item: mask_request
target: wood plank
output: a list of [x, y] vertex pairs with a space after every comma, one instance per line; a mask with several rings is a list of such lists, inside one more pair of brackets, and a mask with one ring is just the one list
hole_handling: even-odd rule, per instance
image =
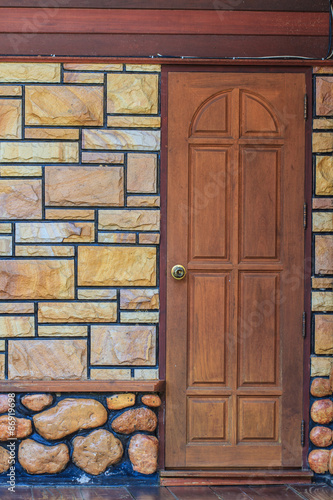
[[[228, 0], [188, 0], [185, 2], [182, 0], [126, 0], [126, 9], [133, 9], [137, 8], [144, 9], [170, 9], [185, 10], [192, 9], [209, 10], [213, 9], [220, 10], [247, 10], [280, 11], [327, 12], [329, 8], [327, 0], [268, 0]], [[57, 5], [62, 8], [89, 8], [112, 9], [124, 8], [124, 0], [58, 0]], [[41, 7], [41, 0], [0, 0], [0, 7]], [[44, 8], [55, 8], [55, 4], [54, 0], [43, 0], [42, 4]]]
[[218, 500], [218, 496], [210, 489], [211, 488], [198, 486], [196, 487], [185, 487], [187, 488], [181, 486], [177, 487], [170, 487], [169, 489], [175, 497], [179, 500]]
[[[33, 498], [35, 500], [82, 500], [82, 497], [80, 493], [80, 489], [78, 487], [58, 488], [55, 487], [51, 488], [32, 488], [32, 493], [33, 497], [29, 496], [29, 499]], [[19, 493], [15, 491], [15, 496]], [[18, 494], [17, 498], [21, 498]], [[22, 500], [26, 498], [22, 496]]]
[[318, 484], [311, 486], [302, 486], [296, 485], [291, 488], [303, 496], [303, 498], [310, 500], [332, 500], [333, 496], [333, 488], [325, 484]]
[[135, 500], [175, 500], [175, 497], [169, 492], [167, 488], [163, 487], [135, 486], [126, 487], [127, 489]]
[[164, 390], [165, 382], [160, 380], [142, 381], [83, 381], [85, 380], [77, 381], [8, 381], [0, 381], [0, 392], [28, 392], [32, 391], [61, 392], [123, 392], [129, 391], [140, 392], [161, 392]]
[[289, 500], [299, 500], [299, 495], [294, 491], [286, 486], [257, 487], [250, 486], [246, 491], [250, 498], [254, 499], [258, 498], [264, 498], [268, 500], [278, 500], [282, 499]]
[[97, 9], [60, 9], [47, 12], [42, 9], [26, 8], [0, 8], [0, 33], [7, 33], [55, 33], [99, 33], [152, 34], [241, 35], [270, 35], [319, 36], [329, 32], [329, 13], [293, 12], [277, 12], [272, 15], [265, 12], [228, 11], [220, 12], [215, 10], [207, 11], [185, 10], [174, 11], [144, 10], [107, 9], [103, 10]]
[[224, 487], [213, 486], [212, 488], [211, 486], [212, 491], [217, 495], [220, 500], [248, 500], [251, 498], [247, 493], [247, 492], [249, 488], [232, 487], [228, 487], [224, 486]]
[[109, 500], [133, 500], [131, 496], [125, 487], [97, 487], [93, 488], [80, 488], [81, 495], [83, 500], [104, 500], [102, 499]]
[[15, 487], [15, 493], [8, 491], [7, 486], [0, 486], [0, 496], [1, 500], [13, 500], [13, 498], [16, 498], [22, 500], [31, 500], [32, 498], [31, 488], [29, 487]]

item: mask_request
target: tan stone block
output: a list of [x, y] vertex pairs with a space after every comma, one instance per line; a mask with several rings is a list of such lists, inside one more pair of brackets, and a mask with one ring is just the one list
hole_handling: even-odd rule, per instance
[[0, 316], [0, 337], [33, 337], [35, 332], [34, 323], [34, 317], [25, 316]]
[[57, 86], [26, 86], [26, 92], [25, 121], [26, 125], [53, 125], [72, 126], [103, 126], [103, 88], [95, 86], [63, 85]]
[[134, 193], [152, 193], [156, 192], [157, 184], [157, 155], [143, 154], [129, 154], [127, 164], [127, 191]]
[[131, 380], [131, 370], [129, 369], [95, 369], [91, 368], [90, 372], [90, 376], [91, 380], [108, 380], [106, 381], [115, 380]]
[[107, 78], [107, 109], [108, 113], [141, 114], [156, 114], [158, 111], [158, 75], [136, 74], [109, 74]]
[[22, 340], [8, 341], [8, 378], [11, 380], [57, 380], [61, 379], [68, 380], [86, 379], [87, 369], [87, 345], [86, 340], [81, 339], [59, 340], [42, 340], [34, 339], [32, 340]]
[[0, 169], [0, 176], [3, 177], [41, 177], [42, 175], [42, 167], [38, 166], [32, 166], [28, 165], [22, 166], [6, 165], [8, 166], [1, 166]]
[[22, 121], [21, 100], [15, 99], [0, 99], [0, 139], [20, 139], [22, 135]]
[[333, 133], [326, 133], [320, 132], [322, 133], [313, 133], [312, 149], [313, 153], [329, 152], [333, 151]]
[[161, 65], [157, 64], [126, 64], [125, 67], [126, 71], [141, 72], [160, 72], [161, 70]]
[[333, 354], [333, 315], [315, 315], [315, 350], [316, 354]]
[[133, 128], [160, 128], [161, 124], [161, 117], [139, 116], [107, 116], [107, 126], [110, 127]]
[[328, 74], [333, 73], [333, 67], [327, 66], [320, 66], [318, 67], [314, 67], [313, 69], [313, 73], [326, 73]]
[[94, 232], [94, 223], [85, 222], [51, 223], [45, 223], [16, 223], [16, 241], [19, 243], [40, 243], [49, 242], [53, 243], [86, 242], [93, 242], [95, 237]]
[[160, 207], [160, 198], [161, 197], [157, 196], [147, 195], [149, 196], [128, 196], [127, 199], [127, 206], [132, 207]]
[[24, 63], [20, 62], [16, 63], [2, 63], [0, 65], [0, 82], [14, 82], [23, 83], [27, 82], [32, 83], [38, 82], [53, 83], [60, 82], [61, 70], [59, 63]]
[[99, 229], [112, 230], [122, 230], [145, 231], [153, 231], [159, 230], [160, 222], [160, 214], [159, 210], [128, 210], [99, 210]]
[[48, 303], [44, 302], [38, 304], [38, 319], [39, 323], [88, 323], [111, 322], [115, 322], [117, 319], [117, 304], [108, 302], [76, 302]]
[[157, 369], [135, 369], [134, 372], [134, 376], [135, 380], [158, 380], [159, 378], [159, 370]]
[[69, 257], [75, 255], [74, 247], [70, 246], [53, 246], [31, 245], [16, 245], [15, 250], [15, 255], [23, 257], [29, 256], [50, 257]]
[[157, 233], [152, 233], [150, 234], [144, 233], [140, 234], [139, 235], [139, 244], [154, 244], [158, 245], [160, 241], [160, 235]]
[[331, 292], [327, 292], [315, 291], [313, 292], [312, 293], [312, 311], [324, 311], [328, 312], [333, 311], [333, 293]]
[[332, 395], [333, 390], [332, 392], [330, 381], [328, 378], [316, 378], [312, 381], [311, 385], [310, 392], [312, 396], [317, 397], [323, 397]]
[[313, 198], [312, 203], [312, 208], [315, 209], [333, 209], [333, 197], [331, 198]]
[[78, 286], [98, 286], [102, 287], [111, 286], [156, 286], [156, 252], [155, 248], [149, 247], [124, 247], [120, 246], [114, 247], [103, 246], [95, 247], [84, 246], [78, 248]]
[[21, 86], [7, 85], [9, 86], [1, 85], [0, 88], [0, 96], [21, 96], [22, 94], [22, 88]]
[[0, 256], [8, 256], [12, 255], [12, 237], [10, 236], [1, 236], [0, 239]]
[[108, 409], [113, 410], [117, 410], [133, 406], [135, 405], [135, 394], [131, 393], [127, 393], [123, 394], [116, 394], [106, 398]]
[[333, 278], [312, 278], [312, 288], [315, 289], [333, 289]]
[[105, 166], [95, 167], [70, 167], [50, 166], [45, 168], [45, 201], [46, 205], [57, 206], [119, 206], [124, 205], [124, 188], [123, 167], [109, 167]]
[[0, 260], [0, 299], [26, 299], [30, 300], [45, 299], [74, 299], [74, 265], [73, 261], [65, 260], [6, 260]]
[[20, 465], [30, 474], [56, 474], [62, 472], [65, 468], [70, 459], [68, 446], [64, 443], [53, 446], [45, 445], [30, 439], [26, 439], [20, 443], [19, 447], [18, 458]]
[[155, 436], [140, 434], [136, 434], [131, 438], [128, 451], [130, 460], [133, 467], [133, 470], [139, 473], [147, 475], [155, 473], [157, 469], [159, 444], [158, 440]]
[[64, 83], [71, 83], [94, 84], [103, 84], [104, 82], [104, 77], [103, 73], [91, 73], [69, 72], [64, 72]]
[[316, 195], [333, 195], [333, 157], [329, 156], [321, 156], [316, 158]]
[[38, 336], [41, 337], [87, 337], [87, 332], [88, 326], [63, 325], [59, 325], [55, 324], [53, 325], [38, 325]]
[[158, 323], [159, 321], [159, 313], [157, 312], [121, 312], [120, 315], [120, 322], [123, 323]]
[[117, 300], [117, 290], [115, 289], [78, 289], [78, 299], [81, 300]]
[[52, 394], [33, 394], [31, 395], [27, 395], [21, 398], [21, 403], [27, 408], [35, 412], [43, 410], [49, 406], [53, 403], [53, 398]]
[[40, 219], [42, 216], [42, 185], [40, 180], [34, 180], [30, 179], [24, 180], [12, 180], [0, 179], [0, 218], [5, 219]]
[[31, 420], [22, 418], [16, 418], [12, 416], [10, 418], [7, 414], [0, 417], [0, 441], [8, 441], [16, 438], [21, 439], [31, 435], [32, 431], [32, 425]]
[[14, 302], [10, 302], [6, 303], [2, 302], [0, 304], [0, 313], [9, 314], [34, 314], [34, 303], [28, 303], [24, 302], [20, 303]]
[[123, 413], [117, 417], [113, 420], [111, 425], [112, 429], [118, 433], [126, 434], [130, 434], [136, 431], [141, 431], [152, 432], [156, 429], [157, 423], [157, 418], [155, 413], [151, 410], [147, 408], [142, 407], [128, 410]]
[[78, 162], [79, 158], [78, 143], [62, 142], [6, 142], [4, 141], [0, 143], [0, 162], [10, 162], [14, 163], [18, 162], [25, 163], [73, 163]]
[[331, 115], [333, 114], [333, 77], [328, 77], [320, 77], [316, 78], [316, 114], [324, 116]]
[[79, 140], [79, 130], [77, 129], [43, 128], [25, 128], [25, 139], [47, 139], [70, 140]]
[[135, 244], [136, 242], [136, 234], [134, 233], [107, 233], [99, 232], [98, 235], [98, 242], [103, 243], [114, 243], [125, 244], [123, 243], [131, 244]]
[[155, 365], [156, 361], [156, 331], [155, 327], [147, 326], [115, 326], [91, 326], [91, 365]]
[[148, 394], [143, 396], [142, 397], [141, 402], [147, 406], [156, 408], [161, 406], [162, 402], [159, 396], [155, 394]]
[[0, 380], [4, 380], [5, 378], [5, 354], [1, 354], [0, 357]]
[[5, 340], [0, 340], [0, 351], [5, 351], [6, 349], [6, 345]]
[[313, 122], [313, 128], [314, 130], [319, 129], [332, 129], [333, 127], [333, 119], [320, 118], [318, 119], [314, 119]]
[[331, 212], [314, 212], [313, 215], [313, 232], [320, 232], [333, 231], [333, 213]]
[[329, 376], [330, 374], [331, 366], [333, 362], [331, 357], [311, 357], [311, 377], [322, 376]]
[[315, 274], [333, 274], [333, 235], [321, 235], [315, 237]]
[[128, 150], [146, 151], [158, 151], [160, 148], [160, 131], [154, 130], [117, 129], [107, 130], [102, 130], [84, 129], [82, 132], [82, 142], [84, 150], [85, 149]]
[[10, 223], [0, 223], [0, 234], [8, 234], [12, 233], [12, 224]]
[[121, 64], [112, 64], [94, 63], [90, 64], [80, 63], [65, 63], [64, 65], [64, 69], [66, 70], [77, 71], [122, 71], [123, 69], [123, 65]]
[[60, 209], [46, 209], [45, 214], [45, 218], [49, 220], [58, 220], [56, 219], [65, 220], [95, 220], [95, 210], [82, 210]]
[[93, 152], [83, 152], [82, 155], [82, 162], [85, 163], [108, 164], [123, 164], [124, 162], [124, 154], [122, 153], [113, 153]]
[[138, 288], [136, 289], [122, 289], [120, 292], [120, 308], [123, 309], [159, 309], [159, 293], [158, 289], [146, 289]]

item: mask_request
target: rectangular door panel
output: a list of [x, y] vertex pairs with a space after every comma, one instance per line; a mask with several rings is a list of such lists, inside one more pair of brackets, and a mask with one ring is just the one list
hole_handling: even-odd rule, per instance
[[188, 432], [187, 443], [196, 442], [222, 442], [227, 443], [229, 434], [228, 423], [229, 413], [228, 409], [229, 405], [229, 400], [225, 398], [215, 397], [201, 397], [189, 397], [187, 401], [188, 417]]
[[260, 441], [261, 442], [278, 442], [279, 438], [279, 398], [265, 397], [260, 398], [253, 396], [255, 397], [239, 397], [238, 400], [239, 410], [238, 433], [238, 442]]

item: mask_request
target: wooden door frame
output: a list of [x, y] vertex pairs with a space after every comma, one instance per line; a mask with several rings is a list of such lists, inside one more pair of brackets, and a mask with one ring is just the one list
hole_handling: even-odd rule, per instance
[[[303, 376], [303, 419], [305, 423], [305, 438], [303, 450], [303, 469], [308, 469], [307, 458], [309, 443], [309, 434], [310, 382], [311, 296], [312, 230], [311, 224], [312, 214], [312, 120], [313, 116], [312, 81], [312, 68], [307, 67], [259, 65], [254, 61], [248, 65], [233, 66], [229, 65], [210, 66], [188, 65], [184, 66], [178, 65], [162, 67], [161, 82], [161, 114], [162, 120], [161, 127], [162, 131], [160, 177], [161, 215], [160, 269], [160, 315], [159, 338], [159, 356], [160, 378], [165, 380], [166, 370], [166, 322], [167, 300], [166, 288], [167, 282], [167, 199], [168, 151], [168, 74], [172, 72], [212, 72], [257, 73], [301, 73], [305, 75], [306, 90], [308, 98], [308, 114], [305, 126], [305, 183], [304, 190], [307, 207], [307, 216], [304, 243], [305, 264], [304, 269], [304, 310], [306, 314], [306, 336], [304, 340], [300, 339], [303, 344], [304, 351]], [[164, 470], [165, 458], [165, 425], [164, 418], [160, 418], [160, 455], [159, 460], [160, 468]], [[161, 417], [166, 415], [161, 411]]]

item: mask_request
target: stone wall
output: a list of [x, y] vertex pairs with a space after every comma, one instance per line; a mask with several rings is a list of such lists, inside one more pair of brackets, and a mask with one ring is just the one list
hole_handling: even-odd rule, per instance
[[333, 145], [333, 69], [329, 67], [314, 68], [314, 94], [313, 151], [313, 169], [314, 173], [313, 186], [313, 246], [312, 293], [312, 343], [311, 366], [311, 397], [310, 446], [309, 463], [311, 468], [322, 478], [324, 473], [328, 480], [332, 482], [333, 468], [333, 401], [332, 397], [333, 387], [333, 288]]

